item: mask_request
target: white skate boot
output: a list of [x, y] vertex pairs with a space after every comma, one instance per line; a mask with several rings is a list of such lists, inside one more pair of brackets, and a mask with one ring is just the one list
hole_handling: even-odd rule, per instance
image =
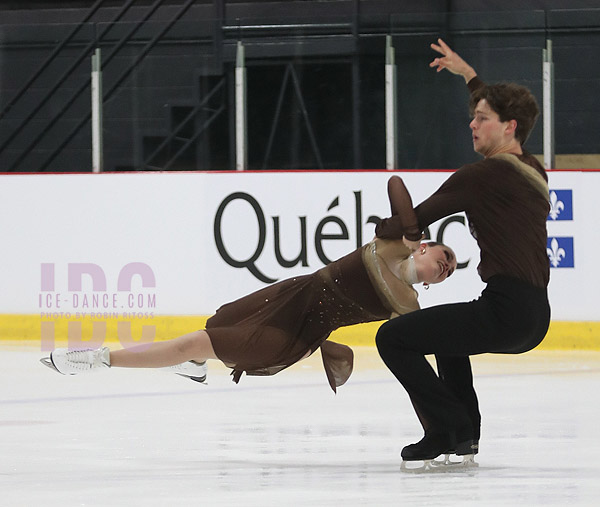
[[110, 368], [110, 351], [106, 346], [98, 349], [72, 350], [65, 348], [59, 348], [54, 350], [49, 357], [40, 360], [43, 364], [51, 368], [64, 375], [74, 375], [102, 368]]
[[163, 368], [162, 370], [171, 372], [201, 383], [206, 384], [207, 372], [207, 365], [206, 361], [200, 363], [192, 360], [172, 366]]

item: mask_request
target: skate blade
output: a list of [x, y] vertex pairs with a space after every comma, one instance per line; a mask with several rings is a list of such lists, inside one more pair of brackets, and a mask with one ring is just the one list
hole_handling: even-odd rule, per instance
[[196, 382], [200, 383], [204, 385], [207, 385], [207, 380], [206, 382], [207, 377], [206, 375], [201, 377], [196, 377], [177, 373], [179, 376], [190, 379]]
[[44, 365], [48, 367], [54, 371], [59, 373], [62, 374], [54, 365], [50, 357], [45, 357], [40, 359], [40, 362]]
[[468, 455], [462, 456], [462, 461], [454, 461], [449, 457], [452, 455], [445, 455], [443, 460], [434, 459], [430, 460], [410, 461], [403, 461], [400, 468], [402, 472], [411, 473], [440, 473], [471, 470], [478, 467], [478, 463], [474, 461], [474, 455]]

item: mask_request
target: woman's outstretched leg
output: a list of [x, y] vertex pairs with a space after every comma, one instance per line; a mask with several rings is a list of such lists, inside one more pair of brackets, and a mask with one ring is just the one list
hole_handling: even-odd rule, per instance
[[158, 368], [176, 365], [188, 361], [203, 362], [207, 359], [217, 359], [209, 337], [206, 331], [199, 330], [171, 340], [136, 346], [110, 352], [110, 366], [115, 367], [142, 368]]
[[52, 352], [49, 358], [42, 359], [43, 363], [61, 373], [71, 375], [85, 372], [101, 368], [113, 367], [146, 368], [170, 368], [175, 372], [202, 382], [206, 379], [206, 359], [217, 359], [210, 338], [205, 330], [200, 330], [179, 337], [173, 340], [141, 345], [111, 352], [106, 346], [93, 350], [69, 350], [65, 348], [59, 348]]

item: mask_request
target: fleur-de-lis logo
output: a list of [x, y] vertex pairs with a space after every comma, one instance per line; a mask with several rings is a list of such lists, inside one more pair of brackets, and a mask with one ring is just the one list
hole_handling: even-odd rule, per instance
[[559, 244], [556, 238], [551, 239], [551, 248], [547, 248], [547, 254], [552, 265], [555, 269], [560, 263], [561, 259], [565, 257], [566, 253], [564, 249], [559, 247]]
[[555, 191], [550, 192], [550, 210], [549, 215], [552, 220], [556, 220], [561, 211], [564, 210], [565, 206], [563, 202], [559, 200], [557, 195]]

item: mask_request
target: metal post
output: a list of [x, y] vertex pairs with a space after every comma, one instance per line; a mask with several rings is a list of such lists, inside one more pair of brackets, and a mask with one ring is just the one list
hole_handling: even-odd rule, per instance
[[362, 169], [361, 131], [361, 112], [360, 101], [361, 97], [360, 90], [360, 59], [358, 53], [352, 57], [352, 102], [353, 106], [352, 110], [353, 138], [353, 167], [356, 169]]
[[543, 49], [543, 144], [544, 164], [547, 169], [551, 169], [555, 167], [555, 147], [554, 124], [554, 69], [552, 55], [552, 40], [546, 40], [546, 49]]
[[246, 94], [246, 80], [245, 57], [244, 47], [240, 41], [238, 41], [236, 58], [235, 79], [235, 121], [236, 143], [236, 171], [242, 171], [247, 169], [247, 129]]
[[389, 170], [397, 169], [398, 154], [397, 148], [397, 75], [395, 61], [395, 54], [394, 49], [391, 44], [392, 40], [391, 36], [386, 36], [386, 53], [385, 76], [385, 101], [386, 123], [386, 169]]
[[101, 59], [101, 51], [98, 47], [92, 57], [91, 88], [92, 128], [92, 172], [99, 173], [103, 171], [103, 143], [102, 120], [102, 82]]

